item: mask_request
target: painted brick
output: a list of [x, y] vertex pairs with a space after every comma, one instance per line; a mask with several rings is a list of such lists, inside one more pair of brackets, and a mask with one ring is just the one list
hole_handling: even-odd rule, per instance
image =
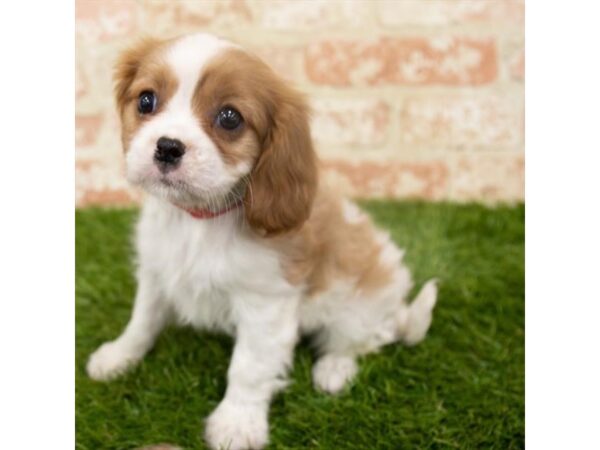
[[312, 130], [315, 141], [319, 144], [336, 144], [354, 146], [358, 145], [371, 147], [379, 145], [384, 142], [390, 122], [390, 108], [388, 104], [380, 100], [367, 98], [351, 99], [329, 99], [317, 98], [312, 102], [313, 110]]
[[138, 203], [142, 197], [141, 192], [128, 185], [124, 175], [124, 163], [122, 154], [108, 152], [104, 154], [100, 154], [95, 157], [79, 157], [76, 162], [76, 169], [75, 190], [77, 206], [86, 206], [107, 204], [116, 205], [126, 205]]
[[414, 162], [407, 162], [391, 160], [387, 161], [368, 161], [354, 162], [330, 159], [322, 162], [324, 176], [329, 185], [333, 185], [346, 195], [356, 197], [395, 198], [420, 198], [434, 200], [444, 198], [448, 183], [448, 171], [444, 162], [437, 160]]
[[443, 157], [427, 158], [417, 161], [352, 161], [333, 159], [323, 161], [324, 177], [329, 185], [334, 186], [346, 195], [361, 198], [417, 198], [429, 200], [447, 199], [457, 201], [484, 201], [488, 203], [522, 201], [524, 197], [524, 155], [515, 153], [463, 153]]
[[457, 154], [447, 160], [450, 181], [448, 199], [462, 201], [484, 200], [488, 202], [504, 201], [502, 202], [519, 201], [524, 200], [525, 170], [524, 155], [517, 153], [491, 153], [465, 154]]
[[391, 84], [424, 85], [431, 84], [454, 85], [478, 85], [492, 82], [497, 75], [496, 48], [494, 40], [457, 37], [424, 38], [420, 37], [405, 38], [382, 37], [376, 40], [325, 40], [310, 45], [306, 50], [305, 64], [308, 78], [315, 83], [334, 86], [368, 85], [373, 86]]
[[76, 36], [88, 42], [101, 41], [133, 35], [137, 29], [136, 22], [136, 3], [132, 1], [108, 0], [99, 1], [87, 0], [76, 0], [75, 5], [75, 11], [76, 19], [75, 26]]
[[98, 162], [94, 160], [78, 159], [76, 162], [75, 169], [76, 167], [76, 172], [81, 174], [88, 173], [96, 166], [97, 166]]
[[363, 25], [368, 19], [371, 10], [369, 2], [349, 0], [302, 0], [292, 1], [270, 0], [262, 0], [256, 3], [260, 7], [261, 13], [260, 25], [267, 29], [284, 30], [311, 30], [335, 27], [354, 27]]
[[505, 97], [486, 95], [437, 95], [424, 97], [414, 97], [406, 100], [400, 112], [400, 142], [406, 146], [416, 145], [421, 146], [427, 145], [441, 147], [445, 149], [460, 149], [491, 146], [499, 146], [518, 148], [522, 142], [522, 122], [520, 101]]
[[525, 51], [523, 47], [514, 53], [510, 59], [509, 64], [509, 71], [510, 75], [513, 79], [522, 81], [525, 77]]
[[76, 64], [75, 69], [75, 90], [76, 100], [77, 100], [84, 96], [88, 89], [88, 84], [86, 79], [80, 66], [80, 64]]
[[302, 50], [300, 46], [287, 47], [269, 46], [257, 46], [250, 48], [254, 53], [262, 59], [276, 72], [281, 76], [292, 81], [300, 81], [302, 70]]
[[508, 23], [522, 24], [524, 20], [524, 0], [392, 0], [383, 0], [376, 2], [378, 20], [381, 24], [394, 27], [413, 26], [433, 26], [437, 27], [446, 25], [467, 24], [486, 22], [495, 23], [501, 22]]
[[107, 115], [114, 111], [113, 82], [112, 78], [114, 65], [118, 55], [124, 45], [119, 39], [99, 43], [95, 45], [86, 45], [78, 40], [76, 47], [76, 82], [75, 86], [76, 92], [76, 114], [90, 115], [97, 114]]
[[97, 190], [89, 189], [84, 192], [77, 202], [78, 207], [82, 207], [100, 205], [127, 206], [137, 204], [142, 200], [139, 197], [135, 197], [129, 190], [125, 189], [116, 190], [108, 189]]
[[[140, 14], [144, 16], [146, 22], [154, 24], [153, 33], [160, 33], [164, 35], [176, 35], [184, 33], [203, 31], [209, 26], [222, 27], [235, 27], [253, 22], [253, 14], [246, 1], [242, 0], [201, 1], [195, 0], [178, 0], [176, 1], [152, 1], [144, 3], [144, 8], [140, 8]], [[227, 30], [221, 30], [220, 34], [227, 34]]]
[[104, 121], [104, 118], [102, 114], [96, 114], [88, 115], [78, 114], [75, 118], [76, 144], [77, 147], [90, 146], [96, 142], [100, 129]]

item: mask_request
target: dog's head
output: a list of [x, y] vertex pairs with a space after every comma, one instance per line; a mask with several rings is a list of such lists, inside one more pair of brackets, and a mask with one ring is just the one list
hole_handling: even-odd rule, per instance
[[115, 71], [115, 93], [122, 126], [122, 141], [126, 156], [126, 170], [129, 181], [150, 193], [185, 208], [221, 209], [238, 200], [243, 200], [246, 218], [250, 225], [269, 234], [275, 234], [298, 227], [308, 218], [317, 185], [316, 159], [310, 136], [307, 107], [303, 98], [255, 56], [228, 42], [206, 34], [197, 34], [167, 41], [144, 39], [122, 54]]

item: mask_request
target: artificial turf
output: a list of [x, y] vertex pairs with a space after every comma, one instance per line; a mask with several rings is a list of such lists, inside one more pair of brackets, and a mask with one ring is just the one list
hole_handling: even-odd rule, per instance
[[[289, 388], [274, 399], [270, 414], [271, 449], [409, 449], [416, 448], [507, 449], [524, 447], [524, 205], [488, 208], [478, 205], [378, 202], [362, 203], [380, 225], [390, 230], [394, 239], [407, 251], [405, 259], [418, 285], [432, 276], [440, 279], [440, 290], [433, 324], [426, 339], [416, 347], [388, 346], [380, 353], [363, 357], [356, 382], [340, 396], [333, 397], [314, 391], [311, 382], [312, 353], [306, 343], [298, 345]], [[226, 387], [226, 372], [233, 342], [228, 337], [174, 328], [166, 330], [141, 365], [123, 377], [109, 383], [94, 382], [85, 375], [85, 362], [92, 351], [105, 340], [116, 338], [127, 322], [135, 290], [131, 236], [137, 210], [86, 209], [76, 211], [76, 448], [81, 449], [127, 449], [166, 441], [191, 450], [205, 448], [202, 440], [203, 420], [218, 403]]]

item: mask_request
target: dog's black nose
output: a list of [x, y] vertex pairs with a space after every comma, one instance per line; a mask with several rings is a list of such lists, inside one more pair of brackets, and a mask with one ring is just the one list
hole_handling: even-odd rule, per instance
[[181, 141], [163, 136], [157, 140], [157, 147], [155, 151], [154, 158], [162, 168], [173, 167], [180, 161], [185, 152], [185, 146]]

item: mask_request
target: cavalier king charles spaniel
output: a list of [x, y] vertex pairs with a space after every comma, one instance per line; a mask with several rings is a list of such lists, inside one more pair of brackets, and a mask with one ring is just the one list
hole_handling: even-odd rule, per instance
[[224, 398], [206, 421], [205, 436], [210, 448], [261, 449], [268, 443], [268, 406], [274, 394], [286, 385], [286, 378], [300, 334], [312, 336], [318, 356], [312, 371], [314, 385], [323, 392], [338, 393], [357, 374], [357, 357], [398, 341], [408, 345], [422, 341], [429, 327], [437, 295], [435, 280], [427, 282], [411, 303], [405, 299], [412, 286], [410, 271], [402, 263], [403, 252], [356, 205], [319, 183], [318, 161], [311, 138], [306, 100], [254, 55], [229, 42], [207, 34], [196, 34], [169, 40], [144, 39], [122, 54], [115, 70], [115, 94], [121, 123], [128, 181], [148, 192], [136, 230], [138, 286], [131, 319], [120, 337], [101, 346], [90, 358], [86, 370], [94, 380], [109, 380], [139, 362], [152, 347], [159, 333], [170, 321], [204, 330], [219, 330], [235, 338]]

